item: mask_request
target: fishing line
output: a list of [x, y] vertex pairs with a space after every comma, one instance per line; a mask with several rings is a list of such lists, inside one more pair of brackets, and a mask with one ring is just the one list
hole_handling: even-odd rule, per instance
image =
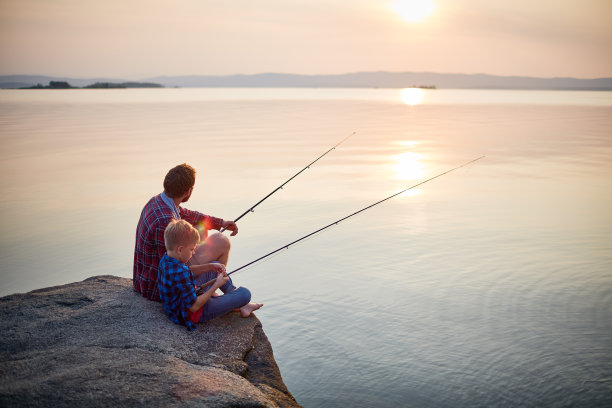
[[[471, 164], [485, 157], [484, 155], [456, 167], [425, 180], [394, 194], [363, 208], [348, 215], [310, 233], [289, 243], [238, 268], [226, 274], [229, 275], [228, 276], [260, 261], [285, 249], [289, 249], [293, 245], [327, 229], [339, 223], [364, 211], [415, 188], [435, 179], [443, 176], [449, 173]], [[202, 290], [213, 283], [216, 280], [214, 279], [200, 286], [198, 290]]]
[[[347, 136], [339, 142], [306, 166], [282, 184], [259, 201], [254, 205], [247, 210], [234, 220], [234, 224], [235, 223], [249, 213], [254, 211], [256, 207], [283, 187], [296, 177], [303, 172], [308, 169], [319, 160], [343, 143], [357, 132], [353, 132]], [[227, 228], [222, 228], [220, 232], [224, 232]]]

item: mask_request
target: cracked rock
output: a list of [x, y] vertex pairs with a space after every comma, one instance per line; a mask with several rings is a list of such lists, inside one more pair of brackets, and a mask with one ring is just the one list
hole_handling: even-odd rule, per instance
[[14, 294], [0, 299], [0, 406], [23, 407], [104, 407], [109, 406], [188, 407], [295, 407], [299, 406], [284, 384], [273, 355], [271, 346], [257, 317], [241, 318], [238, 313], [232, 313], [199, 326], [191, 333], [184, 327], [173, 323], [165, 316], [160, 303], [148, 301], [132, 291], [131, 280], [112, 276], [99, 276], [72, 284], [42, 289], [25, 294]]

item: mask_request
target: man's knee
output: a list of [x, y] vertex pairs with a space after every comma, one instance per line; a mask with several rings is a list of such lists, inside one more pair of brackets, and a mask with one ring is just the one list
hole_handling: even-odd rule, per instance
[[231, 247], [231, 243], [228, 237], [220, 233], [216, 233], [209, 236], [206, 240], [206, 245], [210, 245], [211, 248], [214, 248], [223, 252], [229, 251]]
[[226, 265], [231, 246], [229, 238], [220, 233], [216, 233], [207, 237], [206, 241], [197, 247], [194, 256], [194, 260], [189, 263], [191, 264], [202, 264], [217, 261]]

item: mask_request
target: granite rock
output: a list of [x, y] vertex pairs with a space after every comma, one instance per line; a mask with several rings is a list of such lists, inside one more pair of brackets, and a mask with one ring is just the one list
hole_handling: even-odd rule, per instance
[[0, 298], [0, 406], [23, 407], [104, 407], [109, 406], [186, 407], [294, 407], [299, 406], [283, 382], [269, 342], [258, 319], [254, 315], [243, 319], [235, 312], [198, 326], [196, 330], [190, 332], [183, 326], [172, 323], [165, 315], [160, 303], [149, 301], [132, 291], [131, 280], [112, 276], [96, 276], [84, 281]]

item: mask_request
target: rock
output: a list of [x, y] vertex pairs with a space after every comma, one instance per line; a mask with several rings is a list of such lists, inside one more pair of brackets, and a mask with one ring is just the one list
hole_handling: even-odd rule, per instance
[[117, 407], [145, 406], [150, 407], [300, 407], [283, 382], [269, 342], [256, 316], [241, 318], [238, 313], [232, 313], [204, 324], [190, 332], [183, 326], [175, 324], [166, 317], [160, 303], [149, 301], [132, 291], [132, 280], [111, 276], [97, 276], [84, 281], [0, 298], [0, 406], [13, 407]]

